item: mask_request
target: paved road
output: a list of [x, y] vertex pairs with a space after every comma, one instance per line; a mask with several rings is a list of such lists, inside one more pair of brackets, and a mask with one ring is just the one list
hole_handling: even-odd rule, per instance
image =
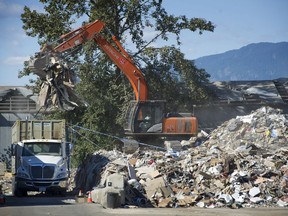
[[190, 208], [173, 208], [175, 209], [167, 208], [163, 209], [155, 208], [149, 208], [127, 209], [123, 208], [115, 209], [103, 209], [100, 205], [92, 203], [76, 203], [74, 197], [49, 197], [36, 195], [38, 196], [30, 196], [23, 198], [11, 197], [7, 196], [7, 201], [5, 205], [0, 205], [0, 216], [65, 216], [100, 216], [123, 215], [138, 215], [142, 216], [165, 215], [165, 216], [176, 215], [211, 216], [226, 216], [230, 215], [239, 216], [288, 216], [288, 208], [283, 208], [239, 209], [212, 209]]

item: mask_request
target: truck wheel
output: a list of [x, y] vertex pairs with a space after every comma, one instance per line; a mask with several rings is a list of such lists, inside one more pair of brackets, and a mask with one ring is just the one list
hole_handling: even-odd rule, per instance
[[17, 197], [21, 197], [22, 196], [22, 192], [21, 191], [17, 186], [17, 184], [13, 186], [15, 187], [12, 189], [12, 195]]
[[22, 196], [22, 192], [16, 187], [18, 186], [14, 186], [14, 189], [12, 191], [12, 195], [17, 197], [21, 197]]
[[19, 197], [26, 196], [27, 196], [27, 191], [22, 189], [20, 189], [19, 190], [18, 185], [16, 181], [14, 176], [12, 179], [12, 195], [15, 196]]
[[13, 195], [17, 197], [23, 197], [24, 195], [24, 197], [28, 196], [28, 195], [27, 191], [22, 189], [17, 188], [14, 190], [14, 194]]
[[65, 197], [66, 195], [66, 189], [61, 190], [59, 192], [60, 196]]
[[28, 195], [28, 194], [27, 190], [22, 189], [21, 192], [22, 196], [27, 197]]

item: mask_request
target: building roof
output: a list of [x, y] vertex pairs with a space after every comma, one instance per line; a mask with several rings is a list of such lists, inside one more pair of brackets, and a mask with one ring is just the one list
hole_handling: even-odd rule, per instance
[[232, 81], [214, 82], [209, 85], [210, 88], [213, 92], [216, 97], [215, 101], [240, 102], [251, 102], [274, 103], [288, 103], [288, 78], [283, 78], [275, 80], [251, 81]]
[[0, 86], [0, 112], [3, 113], [34, 113], [39, 111], [38, 99], [38, 95], [34, 94], [33, 94], [32, 90], [28, 89], [27, 87], [19, 86]]
[[4, 100], [11, 95], [16, 94], [14, 93], [18, 92], [23, 95], [23, 96], [32, 100], [37, 104], [38, 96], [39, 95], [33, 94], [32, 90], [28, 89], [27, 87], [21, 86], [0, 86], [0, 102]]

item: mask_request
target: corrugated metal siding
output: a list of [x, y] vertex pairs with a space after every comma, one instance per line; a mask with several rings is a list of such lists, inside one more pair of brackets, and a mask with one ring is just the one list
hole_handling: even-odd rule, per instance
[[9, 158], [7, 154], [6, 149], [10, 149], [9, 148], [11, 144], [11, 126], [13, 123], [9, 121], [0, 114], [0, 151], [1, 161], [5, 161], [5, 157], [6, 158], [10, 159]]
[[11, 144], [12, 140], [12, 133], [11, 128], [15, 121], [18, 120], [26, 120], [27, 117], [30, 121], [31, 120], [36, 118], [31, 114], [27, 113], [0, 113], [0, 155], [5, 154], [7, 154], [6, 153], [5, 149], [9, 148]]
[[1, 126], [0, 129], [0, 154], [3, 155], [1, 154], [6, 154], [5, 149], [5, 148], [9, 148], [9, 147], [11, 143], [11, 127], [7, 127]]

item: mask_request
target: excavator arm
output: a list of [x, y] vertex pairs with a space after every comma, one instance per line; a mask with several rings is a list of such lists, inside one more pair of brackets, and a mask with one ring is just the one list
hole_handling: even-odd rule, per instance
[[126, 76], [130, 82], [135, 94], [135, 99], [143, 101], [147, 100], [148, 94], [147, 85], [144, 77], [142, 73], [136, 66], [129, 55], [124, 49], [119, 42], [116, 37], [110, 33], [115, 44], [120, 51], [119, 51], [100, 34], [105, 28], [105, 24], [98, 20], [93, 22], [85, 25], [71, 32], [60, 37], [63, 42], [56, 46], [52, 51], [60, 53], [67, 51], [88, 41], [89, 40], [94, 40], [101, 50], [105, 52], [109, 57], [118, 67]]

